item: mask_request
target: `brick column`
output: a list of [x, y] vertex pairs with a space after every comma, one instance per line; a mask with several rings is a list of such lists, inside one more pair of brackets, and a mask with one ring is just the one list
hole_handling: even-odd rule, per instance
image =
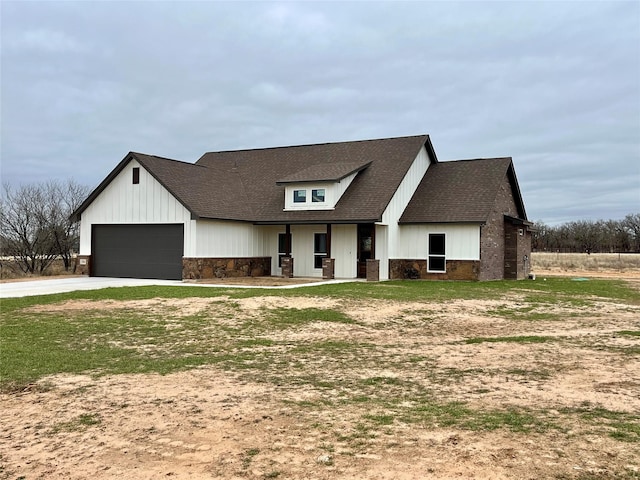
[[366, 259], [366, 280], [369, 281], [375, 281], [375, 282], [379, 281], [379, 259]]
[[322, 271], [323, 279], [335, 279], [335, 259], [324, 257], [322, 263]]
[[76, 273], [83, 275], [90, 275], [91, 271], [91, 255], [78, 255], [76, 258]]
[[283, 256], [285, 257], [282, 257], [281, 265], [282, 273], [283, 277], [288, 278], [292, 278], [294, 273], [294, 261], [293, 257], [287, 256]]

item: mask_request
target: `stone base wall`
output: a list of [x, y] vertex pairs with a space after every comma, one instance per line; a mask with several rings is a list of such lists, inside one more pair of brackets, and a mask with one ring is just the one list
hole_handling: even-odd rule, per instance
[[389, 265], [390, 279], [416, 279], [439, 280], [479, 280], [480, 274], [480, 262], [467, 260], [446, 260], [446, 272], [440, 273], [427, 272], [427, 259], [389, 259]]
[[91, 255], [78, 255], [76, 258], [76, 266], [75, 273], [82, 275], [90, 275], [91, 271]]
[[228, 258], [185, 258], [183, 260], [183, 279], [202, 279], [215, 278], [238, 277], [246, 277], [271, 276], [271, 257]]

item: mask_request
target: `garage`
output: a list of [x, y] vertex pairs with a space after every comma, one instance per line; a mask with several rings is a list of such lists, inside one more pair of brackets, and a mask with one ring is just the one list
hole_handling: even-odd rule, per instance
[[152, 224], [120, 225], [92, 225], [92, 276], [105, 277], [143, 278], [182, 280], [182, 262], [184, 247], [184, 224]]

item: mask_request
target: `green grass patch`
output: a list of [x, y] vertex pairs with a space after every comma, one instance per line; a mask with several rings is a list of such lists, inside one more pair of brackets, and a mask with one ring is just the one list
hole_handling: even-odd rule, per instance
[[270, 339], [266, 338], [253, 338], [251, 339], [240, 340], [235, 343], [237, 348], [244, 348], [265, 347], [271, 347], [277, 344], [276, 342]]
[[101, 424], [102, 420], [98, 414], [81, 414], [76, 418], [67, 422], [61, 422], [54, 425], [48, 433], [51, 435], [55, 435], [64, 432], [78, 432], [86, 430], [87, 428]]
[[576, 408], [563, 408], [560, 413], [577, 415], [584, 420], [600, 428], [605, 428], [608, 436], [622, 442], [635, 443], [640, 443], [640, 417], [626, 412], [615, 411], [596, 406], [587, 404]]
[[552, 428], [557, 428], [554, 422], [550, 421], [545, 412], [533, 412], [520, 408], [510, 408], [502, 410], [492, 410], [474, 409], [462, 402], [439, 402], [427, 401], [414, 406], [399, 414], [400, 421], [407, 423], [417, 423], [424, 424], [430, 427], [444, 427], [448, 428], [455, 427], [473, 431], [491, 431], [499, 429], [506, 429], [517, 433], [544, 432]]
[[640, 443], [640, 424], [636, 422], [613, 422], [611, 425], [612, 430], [613, 431], [609, 432], [609, 436], [619, 441], [627, 442], [632, 443]]
[[635, 337], [640, 337], [640, 331], [633, 331], [626, 330], [622, 331], [617, 331], [616, 334], [619, 335]]
[[546, 304], [534, 303], [523, 306], [514, 306], [504, 305], [487, 311], [487, 314], [501, 318], [534, 321], [540, 321], [557, 320], [566, 317], [566, 314], [561, 316], [557, 314], [543, 311], [537, 311]]
[[395, 419], [394, 415], [389, 415], [377, 414], [379, 415], [372, 414], [368, 414], [363, 416], [364, 419], [378, 426], [385, 426], [393, 424]]
[[401, 379], [393, 377], [375, 376], [377, 377], [373, 377], [362, 379], [360, 383], [367, 386], [375, 386], [392, 385], [401, 386], [406, 384], [407, 382]]
[[549, 419], [539, 417], [523, 410], [510, 409], [503, 411], [496, 410], [475, 412], [471, 414], [462, 422], [461, 426], [466, 429], [474, 430], [489, 431], [500, 429], [507, 429], [513, 432], [520, 433], [538, 432], [542, 433], [555, 426], [547, 420]]

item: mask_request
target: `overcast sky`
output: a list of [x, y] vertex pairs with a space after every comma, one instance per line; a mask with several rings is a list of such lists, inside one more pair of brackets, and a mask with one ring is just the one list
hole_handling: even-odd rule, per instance
[[440, 161], [505, 155], [513, 157], [529, 219], [553, 224], [582, 219], [617, 219], [640, 211], [640, 2], [327, 2], [35, 2], [2, 0], [1, 7], [1, 143], [2, 181], [13, 184], [70, 178], [95, 187], [130, 150], [192, 162], [208, 151], [356, 140], [429, 133]]

